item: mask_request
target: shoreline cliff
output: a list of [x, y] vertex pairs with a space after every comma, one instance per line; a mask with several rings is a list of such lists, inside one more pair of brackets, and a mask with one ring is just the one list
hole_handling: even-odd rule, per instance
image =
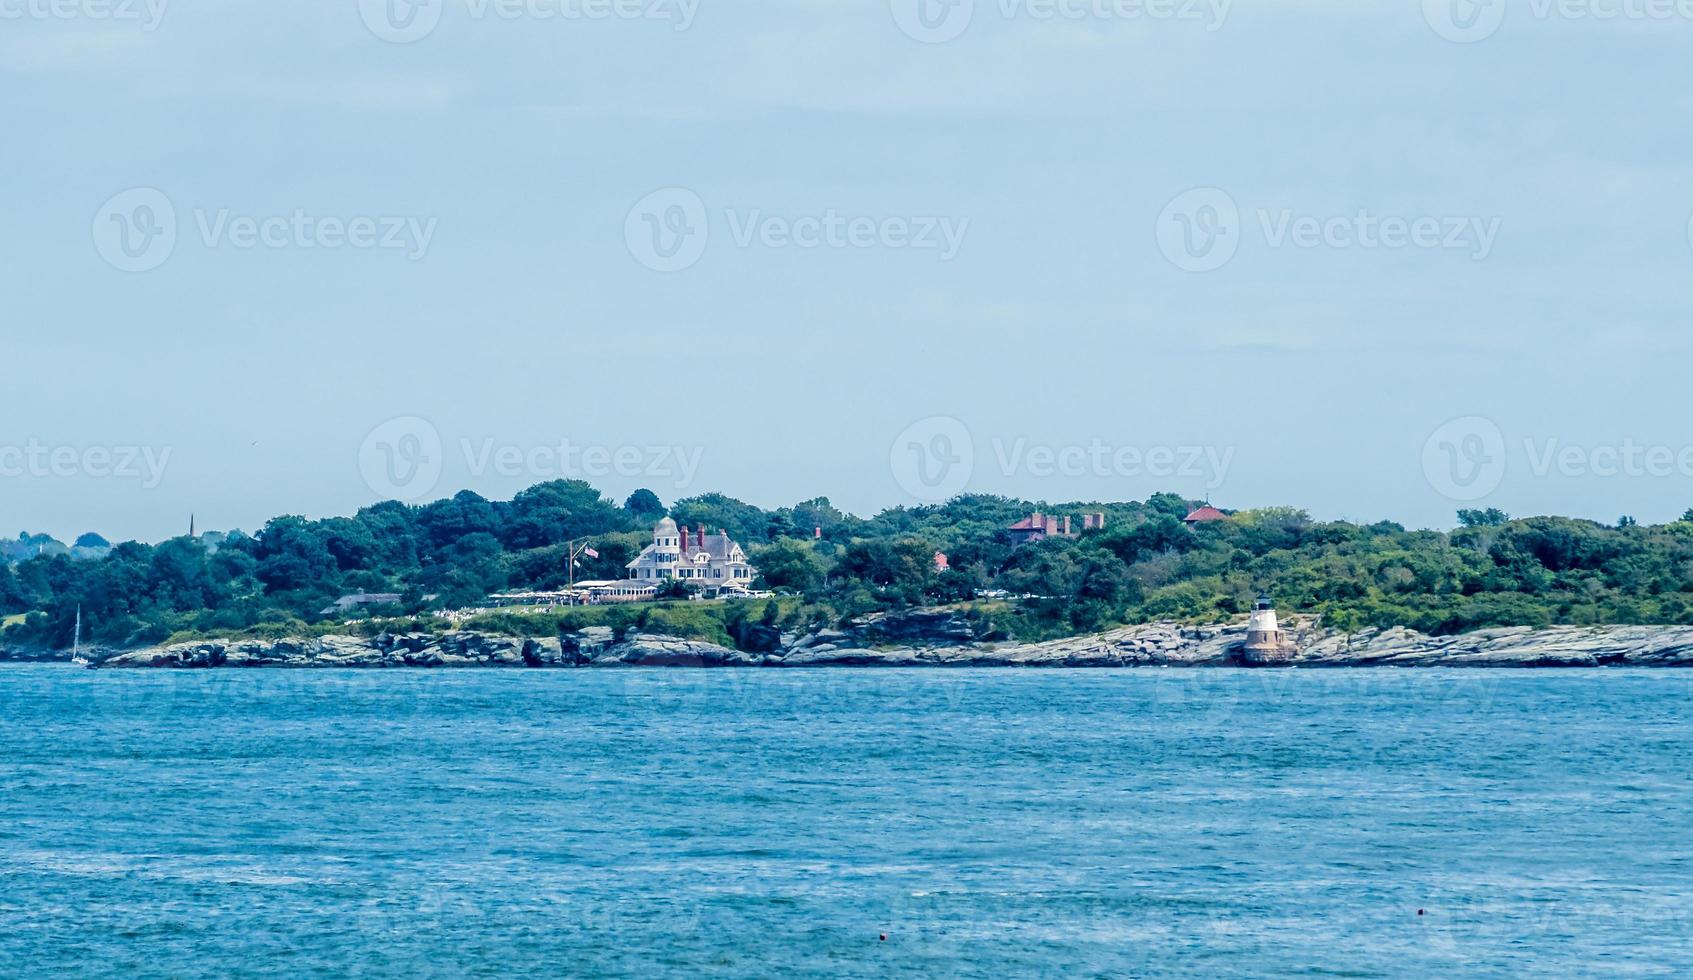
[[[1161, 622], [1120, 628], [1101, 633], [1033, 643], [979, 641], [951, 617], [929, 616], [922, 619], [871, 618], [845, 629], [782, 636], [771, 652], [748, 652], [697, 640], [641, 632], [619, 637], [606, 627], [593, 627], [561, 636], [524, 638], [467, 631], [452, 631], [274, 640], [205, 640], [104, 655], [98, 661], [105, 668], [500, 668], [735, 667], [746, 668], [915, 667], [1125, 668], [1130, 667], [1244, 667], [1245, 624], [1194, 627]], [[1412, 667], [1693, 667], [1693, 626], [1500, 627], [1451, 636], [1432, 636], [1403, 628], [1339, 633], [1301, 624], [1295, 628], [1297, 650], [1284, 666], [1318, 668], [1373, 666]]]

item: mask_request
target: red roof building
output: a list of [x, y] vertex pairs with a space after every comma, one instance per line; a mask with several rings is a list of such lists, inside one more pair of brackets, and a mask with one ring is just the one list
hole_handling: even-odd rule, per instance
[[[1075, 538], [1077, 534], [1072, 528], [1072, 519], [1068, 516], [1061, 517], [1037, 513], [1006, 528], [1006, 533], [1016, 545], [1035, 542], [1051, 538]], [[1102, 529], [1104, 525], [1104, 513], [1082, 514], [1082, 530]]]
[[1184, 522], [1191, 526], [1196, 524], [1228, 520], [1228, 515], [1208, 504], [1193, 511], [1184, 518]]

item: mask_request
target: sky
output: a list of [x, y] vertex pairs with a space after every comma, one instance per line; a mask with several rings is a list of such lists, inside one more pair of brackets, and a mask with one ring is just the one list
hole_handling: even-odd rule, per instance
[[1448, 528], [1462, 506], [1661, 523], [1693, 507], [1693, 441], [1686, 384], [1693, 291], [1692, 6], [1654, 0], [1203, 0], [426, 0], [0, 0], [0, 530], [158, 540], [198, 527], [256, 529], [274, 514], [340, 515], [389, 497], [425, 502], [467, 488], [498, 499], [550, 478], [585, 478], [616, 500], [645, 485], [667, 500], [717, 490], [770, 508], [822, 495], [859, 514], [982, 491], [1049, 501], [1138, 499], [1164, 489], [1232, 508], [1295, 504], [1317, 516]]

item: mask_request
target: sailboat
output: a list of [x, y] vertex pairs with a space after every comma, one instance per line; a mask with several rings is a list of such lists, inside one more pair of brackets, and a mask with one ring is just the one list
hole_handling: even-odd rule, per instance
[[73, 655], [71, 660], [72, 664], [85, 667], [92, 667], [91, 661], [80, 652], [80, 638], [82, 622], [81, 608], [79, 604], [77, 611], [75, 631], [75, 636], [73, 642]]

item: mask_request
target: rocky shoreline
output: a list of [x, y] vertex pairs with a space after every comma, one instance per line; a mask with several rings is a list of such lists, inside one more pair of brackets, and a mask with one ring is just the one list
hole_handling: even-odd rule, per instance
[[[326, 637], [295, 640], [209, 640], [109, 654], [99, 661], [106, 668], [359, 668], [876, 667], [1025, 667], [1040, 668], [1241, 667], [1245, 625], [1190, 627], [1162, 622], [1121, 628], [1098, 634], [1035, 643], [985, 642], [974, 638], [964, 621], [927, 613], [924, 617], [870, 618], [841, 629], [782, 636], [770, 653], [754, 653], [672, 636], [636, 633], [618, 638], [608, 627], [594, 627], [560, 637], [523, 638], [464, 631]], [[1341, 634], [1295, 623], [1298, 650], [1287, 667], [1519, 667], [1693, 666], [1693, 627], [1610, 627], [1496, 628], [1454, 636], [1431, 636], [1403, 628]]]

